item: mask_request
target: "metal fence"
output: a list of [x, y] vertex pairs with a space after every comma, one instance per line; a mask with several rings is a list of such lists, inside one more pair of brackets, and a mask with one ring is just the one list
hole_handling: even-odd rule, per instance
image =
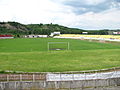
[[90, 80], [105, 79], [116, 78], [120, 78], [120, 71], [114, 71], [116, 70], [109, 72], [101, 72], [89, 73], [91, 72], [84, 73], [86, 72], [82, 73], [40, 73], [36, 74], [38, 73], [30, 74], [31, 73], [27, 74], [23, 73], [24, 74], [0, 74], [0, 81], [38, 81], [42, 80], [47, 81], [69, 81], [84, 80]]
[[0, 81], [8, 81], [6, 82], [11, 81], [35, 81], [46, 80], [46, 75], [44, 74], [0, 74]]

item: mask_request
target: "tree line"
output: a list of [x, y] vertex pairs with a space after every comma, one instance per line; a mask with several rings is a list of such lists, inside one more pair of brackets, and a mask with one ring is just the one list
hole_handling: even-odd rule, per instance
[[[37, 24], [29, 24], [27, 25], [21, 24], [17, 22], [0, 22], [0, 34], [5, 34], [20, 35], [25, 35], [36, 34], [45, 35], [49, 35], [53, 32], [59, 31], [61, 34], [82, 34], [82, 32], [88, 32], [88, 34], [93, 35], [108, 35], [110, 30], [86, 30], [75, 28], [69, 28], [61, 25], [55, 24], [50, 23], [52, 24], [41, 24], [43, 23]], [[118, 29], [117, 31], [119, 31]]]

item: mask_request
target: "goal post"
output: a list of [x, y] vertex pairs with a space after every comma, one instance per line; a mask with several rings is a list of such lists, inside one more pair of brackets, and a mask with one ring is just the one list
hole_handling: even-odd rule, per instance
[[47, 49], [48, 47], [48, 51], [52, 51], [65, 50], [69, 50], [70, 48], [69, 42], [48, 42]]

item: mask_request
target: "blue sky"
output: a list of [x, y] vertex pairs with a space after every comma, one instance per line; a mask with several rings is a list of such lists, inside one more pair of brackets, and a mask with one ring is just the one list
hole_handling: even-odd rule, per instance
[[0, 0], [0, 21], [14, 21], [19, 22], [24, 24], [39, 23], [37, 24], [42, 23], [46, 24], [51, 23], [58, 24], [74, 28], [87, 29], [120, 29], [120, 18], [119, 20], [120, 14], [120, 0]]

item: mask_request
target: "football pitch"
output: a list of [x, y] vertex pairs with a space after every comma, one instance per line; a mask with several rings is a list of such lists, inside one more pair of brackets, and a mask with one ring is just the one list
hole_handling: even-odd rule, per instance
[[[90, 42], [86, 40], [82, 40], [64, 39], [44, 38], [24, 38], [16, 39], [18, 38], [14, 39], [0, 39], [0, 71], [7, 71], [5, 70], [14, 71], [33, 72], [55, 72], [74, 71], [94, 70], [102, 69], [106, 69], [108, 68], [119, 67], [120, 65], [120, 57], [119, 59], [120, 53], [120, 45], [119, 43], [115, 44], [110, 43]], [[48, 51], [48, 42], [69, 42], [69, 50], [54, 50]]]

